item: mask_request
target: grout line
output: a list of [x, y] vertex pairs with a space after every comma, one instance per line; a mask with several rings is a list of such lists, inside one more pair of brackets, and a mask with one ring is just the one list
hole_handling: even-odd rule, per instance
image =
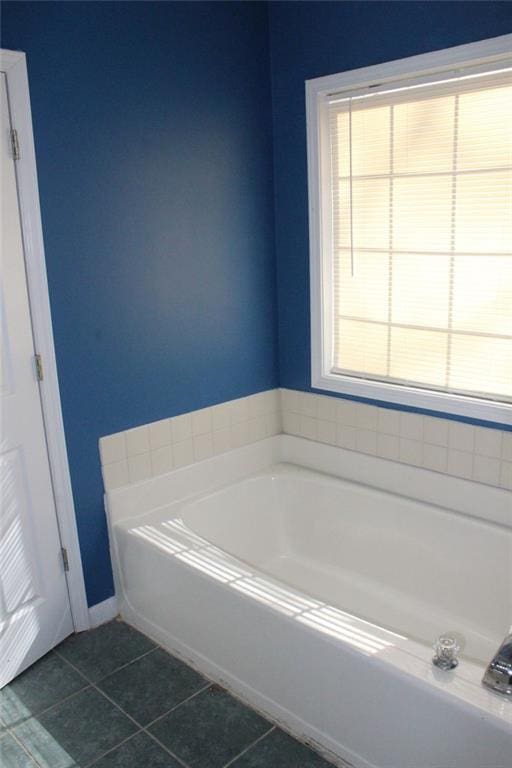
[[134, 658], [130, 661], [118, 667], [112, 671], [95, 681], [90, 681], [92, 685], [96, 685], [112, 675], [136, 662], [152, 653], [157, 650], [158, 646], [155, 645], [155, 647], [138, 656]]
[[[76, 672], [87, 682], [88, 686], [92, 686], [92, 681], [77, 667], [71, 662], [63, 656], [60, 652], [53, 648], [53, 653], [56, 655]], [[55, 704], [51, 706], [56, 706]], [[59, 703], [61, 702], [56, 702]]]
[[[78, 673], [87, 684], [82, 688], [36, 714], [29, 717], [38, 717], [68, 700], [89, 689], [95, 690], [101, 696], [108, 700], [111, 704], [136, 726], [136, 730], [127, 737], [96, 757], [90, 762], [85, 764], [84, 768], [92, 768], [105, 756], [116, 750], [139, 734], [144, 733], [156, 743], [184, 768], [190, 768], [190, 766], [164, 744], [152, 733], [148, 729], [156, 723], [186, 703], [211, 687], [214, 682], [207, 679], [206, 684], [189, 696], [178, 703], [144, 726], [127, 712], [95, 683], [88, 678], [84, 673], [55, 649], [51, 651], [61, 659], [71, 668]], [[225, 764], [222, 768], [229, 768], [242, 756], [264, 739], [277, 728], [276, 724], [269, 723], [269, 728], [261, 735]], [[193, 669], [190, 665], [172, 654], [156, 642], [155, 647], [117, 668], [97, 681], [98, 683], [116, 672], [129, 666], [133, 663], [155, 651], [159, 648], [172, 657], [189, 667]], [[37, 768], [42, 766], [19, 739], [9, 726], [6, 726], [6, 733], [12, 736], [16, 742]], [[244, 706], [249, 706], [244, 702], [240, 700]], [[254, 708], [250, 707], [252, 711], [257, 712]]]
[[[162, 748], [185, 768], [190, 768], [180, 757], [173, 752], [154, 735], [148, 729], [160, 720], [184, 704], [211, 687], [212, 682], [209, 682], [201, 688], [182, 701], [175, 705], [158, 717], [151, 721], [145, 726], [143, 726], [129, 714], [94, 683], [90, 682], [90, 687], [102, 695], [123, 714], [137, 726], [138, 730], [125, 739], [114, 746], [104, 754], [110, 753], [132, 738], [138, 733], [143, 732], [151, 738]], [[243, 754], [269, 734], [276, 726], [272, 725], [267, 731], [226, 764], [224, 768], [230, 765]], [[86, 768], [92, 767], [103, 755], [99, 755], [94, 762], [87, 764]], [[72, 668], [77, 669], [72, 663], [66, 660]], [[142, 656], [144, 656], [156, 649], [153, 649]]]
[[180, 702], [169, 709], [159, 716], [155, 718], [146, 725], [141, 727], [145, 730], [153, 726], [156, 722], [160, 720], [172, 712], [177, 709], [182, 705], [194, 698], [201, 693], [205, 691], [212, 686], [212, 682], [208, 682], [208, 683], [185, 699]]
[[[137, 726], [137, 730], [142, 730], [143, 726], [130, 715], [118, 704], [107, 694], [99, 688], [96, 684], [91, 682], [89, 687], [97, 692], [106, 699], [113, 705], [132, 722]], [[68, 661], [68, 664], [73, 667], [76, 671], [80, 672], [72, 663]]]
[[92, 768], [100, 760], [104, 757], [117, 749], [129, 741], [142, 732], [142, 730], [138, 730], [117, 744], [106, 751], [97, 756], [93, 761], [88, 763], [83, 766], [83, 768]]
[[135, 725], [136, 725], [138, 730], [141, 730], [142, 728], [141, 724], [130, 715], [118, 704], [107, 694], [96, 686], [92, 685], [91, 687], [102, 696], [105, 698], [133, 723]]
[[114, 673], [127, 667], [131, 664], [141, 659], [155, 651], [159, 646], [155, 644], [156, 646], [114, 669], [96, 680], [96, 681], [91, 680], [89, 677], [63, 655], [55, 649], [52, 650], [60, 659], [64, 661], [77, 672], [91, 685], [95, 686], [96, 684], [101, 682]]
[[22, 720], [11, 726], [5, 726], [8, 732], [12, 732], [30, 719], [33, 718], [38, 718], [63, 703], [68, 701], [92, 687], [90, 683], [84, 678], [86, 684], [81, 688], [42, 710], [35, 713], [31, 713]]
[[[231, 422], [225, 427], [219, 428], [230, 430], [240, 424], [246, 424], [255, 419], [260, 419], [265, 429], [265, 435], [254, 439], [248, 439], [237, 447], [244, 447], [284, 433], [280, 425], [282, 414], [281, 407], [279, 403], [264, 408], [262, 412], [254, 415], [249, 415], [235, 422]], [[269, 393], [276, 393], [279, 397], [280, 387], [275, 387], [271, 389], [253, 393], [244, 397], [222, 402], [199, 410], [211, 409], [218, 405], [228, 406], [233, 403], [242, 400], [248, 401], [252, 398]], [[149, 455], [155, 450], [150, 447], [139, 454], [127, 455], [114, 461], [104, 462], [100, 454], [101, 466], [102, 470], [114, 464], [126, 463], [131, 458], [143, 455]], [[198, 436], [193, 434], [183, 440], [175, 441], [171, 436], [171, 440], [160, 448], [171, 448], [176, 444], [206, 435], [212, 437], [217, 430], [212, 428]], [[272, 425], [268, 432], [267, 417], [277, 417], [278, 425], [275, 429]], [[125, 483], [111, 487], [106, 490], [115, 490], [122, 487], [128, 487], [135, 482], [128, 479]], [[102, 436], [100, 440], [114, 436], [124, 435], [131, 430], [125, 430], [111, 435]], [[196, 411], [189, 411], [164, 420], [172, 421], [173, 418], [192, 414]], [[190, 464], [182, 465], [189, 467], [201, 461], [194, 458]], [[136, 428], [150, 428], [153, 421]], [[215, 453], [209, 458], [226, 453], [226, 450], [219, 453]], [[183, 468], [173, 466], [171, 471]], [[160, 476], [158, 475], [150, 475], [150, 478]], [[232, 446], [228, 450], [233, 450], [236, 446]]]
[[[163, 646], [157, 643], [157, 647], [164, 651], [164, 652], [196, 672], [209, 681], [204, 687], [157, 718], [141, 729], [150, 736], [172, 756], [180, 762], [186, 768], [190, 767], [162, 743], [151, 733], [147, 729], [159, 720], [169, 713], [211, 686], [218, 686], [241, 704], [250, 709], [261, 717], [272, 723], [265, 713], [264, 715], [232, 691], [224, 687], [215, 680], [208, 677], [193, 666], [187, 661], [176, 655]], [[237, 759], [262, 740], [274, 730], [279, 729], [286, 733], [293, 739], [309, 748], [321, 757], [323, 757], [321, 753], [305, 741], [301, 741], [294, 735], [275, 722], [267, 731], [221, 768], [227, 768], [232, 765], [233, 761]], [[344, 768], [354, 768], [351, 764], [342, 761]], [[156, 643], [157, 641], [150, 637], [148, 638]], [[332, 764], [334, 768], [336, 764]], [[324, 757], [327, 762], [330, 762]]]
[[[192, 669], [194, 668], [156, 642], [154, 647], [99, 679], [97, 683], [92, 681], [77, 667], [57, 650], [52, 648], [53, 653], [77, 673], [87, 683], [83, 687], [36, 714], [31, 714], [30, 717], [38, 717], [89, 689], [95, 690], [98, 694], [106, 699], [129, 720], [136, 726], [136, 730], [128, 736], [83, 766], [86, 768], [92, 768], [105, 756], [116, 750], [139, 734], [144, 733], [156, 743], [184, 768], [191, 768], [183, 760], [164, 744], [152, 733], [148, 729], [175, 710], [205, 691], [214, 684], [218, 684], [201, 675], [208, 682], [192, 694], [178, 703], [144, 726], [133, 717], [97, 685], [112, 674], [127, 667], [158, 649], [162, 650], [167, 654]], [[270, 721], [269, 728], [265, 732], [227, 762], [222, 768], [229, 768], [243, 755], [274, 731], [278, 726]], [[41, 768], [41, 765], [15, 734], [11, 726], [5, 726], [5, 735], [11, 735], [15, 741], [34, 764], [35, 768]], [[245, 706], [249, 706], [235, 695], [238, 700]], [[253, 711], [259, 714], [253, 707], [248, 707]], [[18, 723], [14, 728], [18, 727], [22, 723]], [[229, 695], [234, 696], [231, 692], [227, 691]]]
[[183, 761], [180, 757], [173, 752], [164, 744], [153, 734], [147, 731], [143, 731], [156, 743], [167, 753], [172, 757], [181, 765], [185, 768], [189, 768], [188, 764]]
[[[112, 699], [103, 691], [99, 688], [93, 683], [89, 683], [91, 684], [87, 687], [94, 690], [106, 699], [136, 726], [136, 730], [126, 738], [114, 745], [107, 751], [97, 756], [94, 761], [86, 764], [85, 768], [91, 767], [103, 757], [107, 754], [114, 751], [119, 747], [131, 739], [138, 734], [143, 732], [152, 738], [154, 738], [152, 734], [148, 733], [144, 727], [134, 718], [130, 715], [118, 704]], [[190, 768], [178, 758], [172, 753], [162, 745], [160, 745], [184, 766], [184, 768]], [[66, 660], [69, 665], [78, 672], [82, 674], [72, 663]], [[179, 704], [174, 707], [174, 708], [178, 708]], [[153, 740], [158, 741], [157, 738]], [[128, 666], [127, 664], [123, 666]], [[81, 676], [85, 677], [84, 675]], [[148, 655], [147, 654], [142, 655]], [[87, 689], [81, 689], [86, 690]]]
[[[116, 702], [107, 694], [93, 683], [89, 686], [104, 697], [133, 723], [137, 726], [137, 730], [127, 738], [112, 747], [108, 752], [112, 752], [120, 746], [138, 733], [144, 732], [156, 742], [185, 768], [189, 768], [189, 766], [163, 744], [151, 733], [146, 729], [162, 718], [211, 686], [210, 682], [182, 701], [175, 705], [157, 718], [143, 727], [135, 718], [130, 715]], [[69, 665], [76, 669], [72, 663], [68, 661]], [[93, 766], [95, 763], [90, 763], [86, 766]], [[100, 759], [101, 755], [95, 761]]]
[[[198, 670], [188, 662], [177, 656], [164, 647], [165, 646], [157, 645], [166, 653], [200, 674], [206, 679], [209, 680], [209, 684], [199, 691], [193, 694], [181, 703], [187, 701], [197, 695], [211, 686], [217, 686], [221, 688], [240, 703], [271, 723], [272, 722], [267, 715], [262, 713], [244, 700], [239, 697], [236, 693], [224, 687], [215, 680], [206, 677], [206, 675]], [[221, 768], [227, 768], [232, 765], [233, 761], [237, 759], [276, 729], [281, 730], [299, 743], [307, 747], [335, 768], [336, 764], [331, 762], [314, 746], [307, 741], [300, 739], [289, 731], [276, 721], [267, 731]], [[157, 718], [142, 729], [150, 735], [174, 757], [180, 761], [186, 768], [190, 768], [187, 765], [162, 744], [159, 740], [146, 730], [158, 720], [181, 705], [177, 705], [170, 710]], [[341, 760], [339, 768], [355, 768], [350, 764], [340, 758], [335, 758]], [[154, 642], [157, 642], [150, 637]]]
[[31, 762], [36, 768], [40, 768], [40, 764], [31, 753], [28, 749], [21, 741], [14, 732], [8, 731], [3, 735], [5, 736], [9, 735], [17, 744], [28, 757]]
[[123, 714], [135, 724], [138, 729], [145, 731], [151, 725], [182, 705], [183, 704], [196, 696], [203, 691], [210, 687], [211, 683], [205, 686], [190, 696], [172, 707], [163, 714], [151, 721], [148, 725], [144, 726], [131, 715], [122, 708], [120, 704], [119, 704], [106, 693], [95, 685], [93, 684], [90, 686], [103, 696]]
[[237, 760], [269, 735], [272, 731], [276, 729], [277, 725], [272, 725], [267, 731], [255, 740], [224, 765], [223, 768], [227, 768], [233, 764]]

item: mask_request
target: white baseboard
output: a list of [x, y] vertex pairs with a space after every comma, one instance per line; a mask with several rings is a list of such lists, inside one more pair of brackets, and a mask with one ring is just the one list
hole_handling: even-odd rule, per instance
[[117, 598], [113, 596], [89, 608], [89, 619], [91, 628], [96, 627], [113, 619], [118, 615]]

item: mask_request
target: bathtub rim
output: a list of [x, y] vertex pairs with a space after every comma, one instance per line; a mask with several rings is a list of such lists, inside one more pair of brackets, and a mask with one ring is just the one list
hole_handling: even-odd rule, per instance
[[[371, 627], [376, 640], [385, 643], [394, 635], [393, 643], [372, 654], [366, 654], [350, 643], [323, 633], [321, 635], [322, 639], [329, 644], [342, 645], [352, 653], [358, 653], [377, 663], [391, 666], [397, 673], [411, 677], [427, 685], [433, 685], [439, 693], [454, 697], [466, 706], [475, 707], [487, 716], [496, 717], [512, 727], [512, 700], [494, 693], [480, 684], [486, 664], [468, 657], [463, 657], [458, 667], [454, 670], [448, 672], [437, 670], [431, 663], [433, 652], [428, 643], [407, 635], [403, 635], [396, 629], [386, 627], [336, 606], [329, 606], [353, 619], [355, 629], [365, 632]], [[128, 519], [114, 524], [112, 528], [116, 568], [116, 584], [121, 588], [116, 592], [120, 598], [120, 605], [128, 606], [131, 614], [137, 616], [137, 612], [127, 600], [121, 574], [118, 570], [118, 531], [128, 534], [130, 526]], [[261, 576], [275, 586], [296, 592], [298, 597], [316, 600], [310, 594], [292, 586], [223, 550], [227, 561], [235, 565], [252, 568], [257, 576]], [[195, 573], [208, 584], [212, 580], [209, 576], [181, 561], [180, 566]], [[190, 497], [173, 503], [177, 510], [191, 502]], [[269, 612], [274, 612], [273, 608], [264, 602], [257, 601], [260, 607]], [[299, 625], [307, 632], [318, 633], [316, 629], [304, 624]], [[157, 555], [165, 559], [170, 556], [159, 551]], [[218, 584], [220, 589], [225, 585]]]
[[[117, 568], [118, 556], [114, 526], [124, 520], [141, 517], [156, 507], [170, 506], [169, 490], [175, 501], [186, 501], [268, 469], [275, 463], [286, 463], [386, 492], [447, 509], [489, 523], [512, 528], [512, 495], [507, 491], [374, 457], [287, 435], [278, 435], [136, 484], [111, 491], [105, 495], [116, 591], [122, 602], [124, 591]], [[488, 714], [505, 707], [500, 717], [512, 726], [512, 703], [480, 685], [484, 665], [467, 660], [451, 674], [454, 681], [462, 680], [474, 687], [478, 704], [465, 701], [470, 706], [476, 706]], [[406, 673], [425, 680], [426, 684], [432, 684], [430, 659], [431, 653], [427, 645], [406, 637], [407, 650], [397, 646], [396, 653], [388, 653], [385, 663], [391, 663]], [[441, 689], [460, 699], [456, 684], [445, 686], [448, 677], [443, 672]], [[411, 671], [408, 661], [412, 657], [421, 666]], [[418, 495], [411, 493], [416, 483], [419, 491]], [[355, 616], [361, 623], [365, 620]]]
[[[507, 526], [407, 497], [322, 472], [297, 464], [277, 462], [226, 484], [219, 484], [209, 490], [196, 492], [146, 512], [135, 518], [129, 517], [114, 523], [116, 529], [129, 530], [138, 526], [160, 526], [167, 521], [184, 525], [189, 533], [204, 539], [204, 545], [221, 551], [223, 559], [218, 565], [234, 569], [250, 570], [268, 582], [271, 587], [289, 592], [299, 599], [315, 601], [360, 622], [359, 629], [376, 633], [375, 640], [386, 642], [390, 635], [394, 636], [393, 644], [409, 652], [416, 642], [418, 648], [427, 648], [430, 656], [432, 644], [440, 632], [440, 628], [422, 632], [413, 630], [380, 616], [380, 620], [368, 610], [357, 611], [354, 607], [336, 601], [332, 594], [313, 589], [266, 569], [265, 565], [252, 558], [250, 552], [243, 554], [235, 546], [231, 547], [215, 536], [216, 530], [208, 532], [196, 526], [195, 514], [198, 508], [201, 519], [204, 513], [202, 506], [206, 502], [206, 514], [210, 521], [215, 514], [208, 510], [209, 501], [225, 495], [249, 483], [258, 485], [261, 480], [273, 484], [275, 480], [293, 478], [330, 485], [337, 490], [359, 493], [380, 505], [387, 500], [403, 502], [413, 507], [409, 511], [428, 516], [430, 511], [438, 516], [452, 517], [481, 528], [497, 529], [498, 536], [502, 531], [509, 535], [512, 531]], [[501, 627], [501, 612], [494, 617], [499, 626], [493, 627], [493, 637], [484, 638], [487, 649], [472, 653], [463, 640], [460, 655], [464, 663], [475, 662], [480, 670], [480, 677], [508, 630], [508, 626]], [[435, 621], [453, 629], [457, 627], [469, 646], [480, 641], [478, 636], [486, 633], [474, 616], [459, 613], [455, 622], [451, 614], [457, 608], [444, 607], [438, 614]], [[365, 571], [359, 572], [356, 567], [352, 572], [355, 577], [365, 578]], [[427, 601], [424, 606], [426, 612], [436, 605]], [[405, 600], [414, 600], [414, 595], [403, 594]], [[400, 587], [389, 587], [390, 594]], [[374, 574], [371, 578], [374, 582], [379, 577]], [[474, 683], [474, 673], [469, 679]], [[403, 599], [398, 593], [395, 599]], [[190, 520], [188, 512], [193, 512]], [[414, 656], [424, 656], [415, 652]]]
[[427, 504], [489, 523], [512, 529], [512, 493], [507, 490], [413, 466], [285, 434], [280, 434], [240, 448], [234, 449], [210, 458], [131, 485], [123, 486], [105, 493], [104, 498], [108, 519], [116, 522], [131, 517], [137, 517], [172, 501], [222, 487], [278, 463], [287, 463], [360, 485]]
[[[434, 678], [429, 653], [420, 658], [410, 651], [414, 645], [427, 652], [426, 647], [407, 638], [408, 651], [398, 647], [393, 650], [393, 656], [365, 655], [356, 648], [324, 634], [320, 635], [306, 625], [301, 625], [301, 631], [312, 637], [320, 637], [323, 644], [355, 658], [360, 658], [385, 673], [392, 673], [393, 684], [411, 684], [425, 694], [430, 691], [434, 699], [454, 704], [462, 711], [512, 736], [512, 703], [480, 686], [481, 666], [467, 662], [465, 666], [466, 673], [471, 666], [475, 680], [460, 680], [460, 669], [449, 673], [440, 673]], [[243, 701], [261, 712], [300, 740], [313, 743], [316, 749], [332, 760], [333, 755], [360, 768], [379, 768], [376, 762], [369, 762], [360, 754], [330, 736], [240, 677], [214, 660], [214, 651], [207, 655], [181, 639], [178, 634], [156, 623], [132, 606], [129, 598], [124, 591], [120, 595], [120, 611], [122, 618], [150, 636], [168, 650], [193, 666], [208, 677], [222, 685]], [[189, 572], [215, 589], [223, 587], [217, 582], [213, 582], [200, 572], [180, 562], [179, 568]], [[268, 605], [256, 603], [260, 615], [271, 614], [279, 620], [290, 621], [287, 617], [275, 614]], [[463, 691], [469, 691], [470, 697], [463, 696], [455, 686], [462, 684]], [[117, 578], [122, 581], [121, 573], [116, 573]], [[474, 692], [478, 694], [475, 701]], [[164, 560], [169, 559], [162, 554]]]

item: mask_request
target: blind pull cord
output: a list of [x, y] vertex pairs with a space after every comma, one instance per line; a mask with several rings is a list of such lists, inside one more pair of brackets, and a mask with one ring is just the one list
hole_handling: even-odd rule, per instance
[[349, 172], [350, 176], [349, 193], [350, 219], [350, 248], [351, 270], [351, 277], [354, 278], [354, 253], [353, 230], [353, 179], [352, 156], [352, 102], [350, 99], [349, 106]]

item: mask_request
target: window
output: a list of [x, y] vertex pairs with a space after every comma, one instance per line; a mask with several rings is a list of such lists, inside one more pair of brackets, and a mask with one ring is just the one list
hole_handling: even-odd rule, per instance
[[307, 84], [312, 294], [312, 355], [313, 387], [512, 424], [512, 56], [512, 40], [510, 36], [312, 81]]

